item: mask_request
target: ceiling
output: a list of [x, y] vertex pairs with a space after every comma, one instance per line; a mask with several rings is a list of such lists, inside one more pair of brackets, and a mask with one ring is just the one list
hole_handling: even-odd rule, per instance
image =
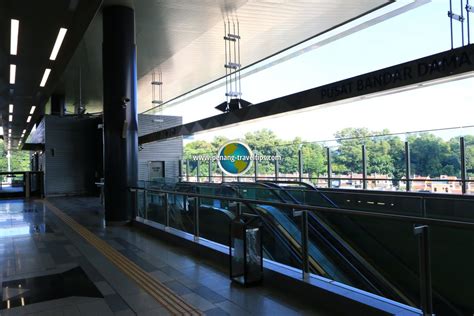
[[[136, 32], [138, 75], [138, 110], [142, 112], [152, 107], [152, 71], [162, 72], [163, 84], [163, 100], [168, 100], [196, 88], [224, 75], [224, 21], [239, 21], [241, 40], [241, 62], [244, 67], [345, 22], [387, 4], [393, 1], [383, 0], [334, 1], [322, 0], [290, 1], [284, 0], [141, 0], [139, 1], [121, 1], [134, 7], [136, 16]], [[102, 76], [101, 67], [102, 20], [99, 14], [92, 23], [61, 80], [58, 90], [66, 94], [67, 102], [70, 108], [81, 100], [89, 112], [100, 112], [102, 108]], [[104, 5], [115, 3], [118, 1], [105, 1]]]
[[[44, 105], [70, 60], [89, 25], [101, 4], [101, 0], [50, 0], [46, 1], [24, 0], [1, 0], [0, 5], [0, 111], [5, 142], [11, 141], [11, 149], [16, 149], [23, 130], [26, 129], [28, 134], [33, 126], [43, 115]], [[19, 19], [19, 31], [17, 55], [10, 55], [10, 19]], [[68, 29], [58, 55], [55, 61], [49, 60], [56, 38], [61, 27]], [[51, 72], [45, 87], [41, 89], [40, 84], [45, 68], [51, 68]], [[15, 84], [9, 84], [10, 64], [16, 64], [16, 77]], [[37, 106], [30, 123], [26, 123], [32, 105]], [[9, 123], [9, 104], [13, 104], [13, 121]], [[8, 129], [12, 130], [11, 137], [8, 137]]]
[[[1, 0], [0, 6], [0, 112], [6, 140], [8, 129], [12, 129], [11, 146], [15, 149], [24, 128], [28, 135], [32, 127], [44, 115], [44, 107], [52, 92], [65, 94], [69, 110], [75, 104], [84, 104], [89, 113], [102, 111], [102, 17], [99, 10], [102, 5], [120, 4], [133, 7], [136, 15], [136, 33], [138, 72], [138, 88], [139, 112], [152, 108], [151, 85], [151, 72], [161, 70], [163, 78], [163, 99], [168, 100], [207, 83], [224, 75], [224, 21], [239, 22], [240, 27], [242, 66], [249, 65], [343, 23], [392, 2], [388, 0], [364, 0], [352, 1], [330, 0], [113, 0]], [[10, 55], [10, 22], [12, 18], [20, 20], [19, 43], [17, 56]], [[57, 59], [50, 62], [49, 57], [60, 27], [64, 27], [68, 30]], [[14, 85], [9, 84], [9, 66], [12, 62], [17, 65], [16, 81]], [[45, 68], [52, 68], [46, 87], [39, 86]], [[14, 104], [13, 122], [8, 122], [8, 104]], [[30, 123], [26, 122], [32, 104], [38, 106]]]

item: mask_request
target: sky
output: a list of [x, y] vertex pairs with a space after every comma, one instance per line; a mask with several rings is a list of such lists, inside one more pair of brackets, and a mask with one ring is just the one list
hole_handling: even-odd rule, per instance
[[[343, 79], [450, 49], [450, 29], [447, 14], [449, 7], [449, 0], [434, 0], [412, 10], [322, 46], [317, 43], [324, 38], [317, 38], [303, 45], [311, 48], [293, 58], [252, 74], [242, 79], [243, 98], [255, 104], [260, 102]], [[474, 86], [474, 78], [455, 81], [378, 97], [368, 98], [354, 102], [333, 104], [314, 107], [307, 111], [250, 122], [245, 122], [237, 126], [197, 134], [187, 138], [187, 141], [198, 139], [209, 140], [220, 134], [234, 140], [243, 137], [245, 133], [265, 128], [271, 129], [282, 139], [292, 139], [298, 136], [309, 141], [332, 139], [335, 132], [346, 127], [366, 127], [371, 130], [388, 129], [395, 133], [432, 129], [474, 125], [474, 98], [472, 94]], [[225, 100], [225, 87], [221, 87], [162, 110], [156, 114], [183, 115], [184, 123], [218, 114], [213, 107]], [[394, 6], [401, 6], [413, 1], [398, 1], [394, 4], [363, 18], [366, 21], [392, 10]], [[454, 43], [456, 48], [461, 45], [461, 23], [454, 21]], [[472, 133], [474, 129], [465, 129], [446, 132], [441, 135], [447, 138], [464, 133]], [[351, 25], [359, 25], [362, 21], [355, 21]], [[460, 8], [454, 8], [455, 13], [460, 13]], [[242, 33], [242, 46], [246, 44]]]

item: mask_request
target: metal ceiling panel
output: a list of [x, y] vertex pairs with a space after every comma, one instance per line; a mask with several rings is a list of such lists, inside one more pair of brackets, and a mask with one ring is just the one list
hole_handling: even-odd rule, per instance
[[[324, 0], [289, 1], [285, 0], [239, 0], [235, 1], [221, 0], [142, 0], [133, 2], [136, 14], [136, 37], [137, 47], [139, 112], [152, 108], [152, 98], [151, 75], [154, 70], [163, 72], [163, 99], [168, 100], [224, 75], [224, 21], [238, 21], [240, 26], [242, 67], [251, 64], [334, 27], [394, 1], [386, 0], [360, 0], [356, 1]], [[100, 111], [102, 98], [101, 83], [101, 50], [102, 44], [101, 19], [98, 15], [92, 24], [63, 77], [60, 89], [66, 90], [67, 104], [78, 103], [78, 94], [90, 112]], [[82, 69], [81, 94], [79, 91], [78, 68]], [[112, 0], [106, 1], [105, 5], [117, 3]]]

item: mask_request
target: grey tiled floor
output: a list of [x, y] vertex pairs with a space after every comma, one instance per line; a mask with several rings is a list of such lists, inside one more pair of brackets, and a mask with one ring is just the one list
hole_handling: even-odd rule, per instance
[[[16, 279], [61, 272], [80, 265], [89, 278], [101, 292], [104, 298], [71, 297], [57, 300], [52, 304], [48, 302], [38, 303], [8, 310], [0, 310], [0, 315], [129, 315], [166, 315], [167, 313], [154, 299], [121, 272], [96, 250], [75, 233], [67, 227], [44, 206], [41, 201], [0, 201], [0, 266], [1, 270], [0, 281]], [[104, 227], [98, 198], [72, 198], [49, 199], [52, 203], [103, 239], [185, 300], [209, 315], [323, 315], [307, 302], [303, 302], [290, 295], [268, 287], [242, 288], [231, 284], [225, 270], [206, 260], [194, 256], [186, 250], [161, 241], [130, 227]], [[43, 225], [43, 231], [26, 231], [26, 227], [34, 227], [34, 225]], [[37, 212], [21, 212], [32, 208]], [[17, 210], [13, 213], [6, 210]], [[16, 232], [12, 227], [17, 227]]]

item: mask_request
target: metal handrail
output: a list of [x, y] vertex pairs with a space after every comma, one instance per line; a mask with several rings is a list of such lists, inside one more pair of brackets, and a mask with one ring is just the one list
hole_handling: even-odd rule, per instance
[[134, 190], [181, 195], [210, 199], [216, 199], [237, 202], [268, 205], [277, 207], [290, 208], [297, 210], [304, 210], [308, 211], [332, 213], [347, 215], [352, 215], [385, 219], [394, 220], [419, 224], [438, 225], [470, 229], [474, 228], [474, 222], [470, 222], [432, 218], [428, 217], [404, 215], [387, 213], [382, 213], [349, 209], [330, 207], [315, 206], [290, 203], [283, 203], [279, 202], [233, 197], [185, 192], [157, 189], [151, 189], [136, 187], [132, 187], [129, 189]]

